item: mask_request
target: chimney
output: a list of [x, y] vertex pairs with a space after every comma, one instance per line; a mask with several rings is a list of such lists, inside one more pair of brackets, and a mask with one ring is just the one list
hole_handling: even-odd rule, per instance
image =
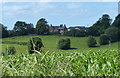
[[52, 24], [50, 24], [50, 27], [52, 27]]

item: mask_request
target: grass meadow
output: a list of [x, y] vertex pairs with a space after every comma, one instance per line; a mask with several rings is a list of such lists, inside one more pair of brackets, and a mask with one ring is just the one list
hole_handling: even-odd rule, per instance
[[[57, 44], [59, 40], [59, 39], [66, 38], [70, 38], [71, 42], [71, 48], [73, 49], [67, 50], [68, 51], [73, 51], [73, 50], [77, 51], [92, 50], [96, 51], [98, 50], [113, 49], [118, 49], [118, 45], [120, 42], [113, 43], [109, 45], [104, 45], [100, 46], [99, 43], [99, 38], [97, 37], [96, 36], [97, 44], [98, 47], [93, 48], [89, 48], [87, 45], [87, 41], [88, 37], [71, 37], [57, 36], [17, 36], [19, 37], [15, 37], [5, 38], [1, 40], [3, 41], [18, 42], [28, 42], [31, 37], [39, 37], [41, 38], [44, 45], [45, 46], [41, 49], [46, 52], [46, 51], [55, 52], [53, 51], [57, 52], [61, 51], [65, 52], [66, 50], [61, 50], [57, 49]], [[26, 53], [24, 54], [28, 53], [27, 50], [27, 45], [10, 44], [2, 44], [2, 52], [5, 52], [5, 49], [9, 46], [13, 46], [15, 47], [17, 52], [16, 54], [22, 53]]]
[[[2, 67], [1, 65], [2, 71], [2, 76], [53, 76], [51, 77], [56, 76], [119, 76], [120, 68], [119, 69], [120, 63], [118, 62], [119, 60], [119, 54], [118, 45], [120, 42], [113, 43], [109, 45], [104, 45], [100, 46], [99, 43], [96, 45], [99, 47], [89, 48], [87, 45], [87, 37], [73, 37], [55, 36], [36, 36], [41, 38], [44, 45], [43, 49], [42, 47], [43, 53], [39, 54], [28, 54], [27, 49], [27, 45], [10, 44], [4, 43], [6, 44], [2, 44], [2, 52], [5, 52], [6, 47], [10, 46], [14, 46], [15, 47], [17, 52], [16, 53], [15, 55], [4, 56], [0, 56], [2, 60]], [[63, 39], [61, 38], [70, 38], [71, 42], [71, 48], [73, 49], [67, 50], [61, 50], [57, 49], [57, 43], [59, 39]], [[18, 42], [28, 42], [31, 37], [37, 37], [35, 36], [17, 36], [19, 37], [15, 37], [5, 38], [1, 40], [0, 41]], [[99, 41], [99, 37], [96, 37], [97, 42], [100, 42]]]

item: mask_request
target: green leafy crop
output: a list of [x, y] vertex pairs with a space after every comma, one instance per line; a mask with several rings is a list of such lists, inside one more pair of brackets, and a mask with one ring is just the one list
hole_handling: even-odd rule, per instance
[[70, 52], [49, 52], [38, 54], [32, 54], [13, 55], [5, 56], [2, 58], [3, 62], [2, 64], [3, 68], [3, 76], [118, 76], [120, 68], [119, 69], [120, 63], [118, 62], [119, 60], [119, 54], [118, 50], [102, 50], [96, 51], [88, 50], [90, 51]]

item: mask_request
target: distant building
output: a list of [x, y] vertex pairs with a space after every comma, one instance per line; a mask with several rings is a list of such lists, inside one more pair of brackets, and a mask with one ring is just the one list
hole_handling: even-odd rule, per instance
[[69, 31], [72, 29], [83, 30], [87, 29], [84, 27], [86, 26], [75, 26], [73, 27], [69, 27], [68, 30]]
[[49, 30], [49, 32], [58, 32], [62, 34], [64, 34], [65, 31], [67, 31], [67, 28], [65, 24], [64, 25], [62, 24], [59, 26], [54, 26], [50, 25]]

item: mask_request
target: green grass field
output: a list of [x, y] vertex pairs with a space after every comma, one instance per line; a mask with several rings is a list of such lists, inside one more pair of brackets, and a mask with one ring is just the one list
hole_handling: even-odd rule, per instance
[[[99, 47], [89, 48], [87, 45], [87, 37], [73, 37], [55, 36], [36, 36], [41, 38], [44, 45], [44, 48], [42, 48], [43, 52], [44, 53], [38, 54], [28, 54], [27, 49], [27, 45], [9, 44], [2, 44], [2, 52], [5, 52], [5, 48], [9, 46], [13, 46], [15, 47], [17, 51], [15, 55], [4, 56], [0, 56], [2, 61], [2, 65], [0, 68], [1, 70], [1, 67], [3, 72], [2, 75], [5, 76], [119, 76], [120, 68], [119, 69], [120, 63], [118, 62], [119, 60], [119, 54], [118, 45], [120, 42], [113, 43], [109, 45], [105, 45], [100, 46], [99, 43], [96, 45], [101, 47]], [[65, 50], [61, 50], [57, 49], [57, 42], [63, 38], [70, 38], [71, 42], [71, 48], [77, 48], [75, 49]], [[17, 36], [19, 37], [15, 37], [5, 38], [1, 40], [0, 41], [21, 42], [28, 42], [31, 37], [37, 37], [35, 36]], [[100, 40], [98, 39], [100, 38], [96, 37], [97, 42]]]
[[[89, 48], [87, 45], [87, 37], [71, 37], [57, 36], [36, 36], [41, 38], [44, 45], [43, 51], [46, 51], [44, 52], [48, 51], [55, 52], [53, 51], [57, 52], [61, 51], [60, 52], [62, 51], [64, 52], [67, 50], [61, 50], [57, 49], [57, 44], [59, 40], [59, 39], [66, 38], [70, 38], [71, 42], [71, 48], [75, 48], [76, 49], [72, 49], [66, 51], [74, 51], [72, 50], [77, 51], [91, 50], [95, 50], [95, 51], [99, 50], [112, 49], [116, 49], [114, 50], [118, 49], [118, 45], [120, 42], [113, 43], [109, 45], [104, 45], [100, 46], [99, 43], [96, 45], [101, 47]], [[27, 45], [10, 44], [2, 44], [2, 52], [5, 52], [6, 47], [10, 46], [14, 46], [16, 48], [17, 52], [16, 54], [25, 53], [25, 54], [28, 53], [27, 50]], [[17, 36], [19, 37], [15, 37], [5, 38], [1, 40], [3, 41], [18, 42], [28, 42], [31, 37], [37, 37], [35, 36]], [[96, 38], [97, 42], [99, 42], [99, 38], [97, 36]]]

